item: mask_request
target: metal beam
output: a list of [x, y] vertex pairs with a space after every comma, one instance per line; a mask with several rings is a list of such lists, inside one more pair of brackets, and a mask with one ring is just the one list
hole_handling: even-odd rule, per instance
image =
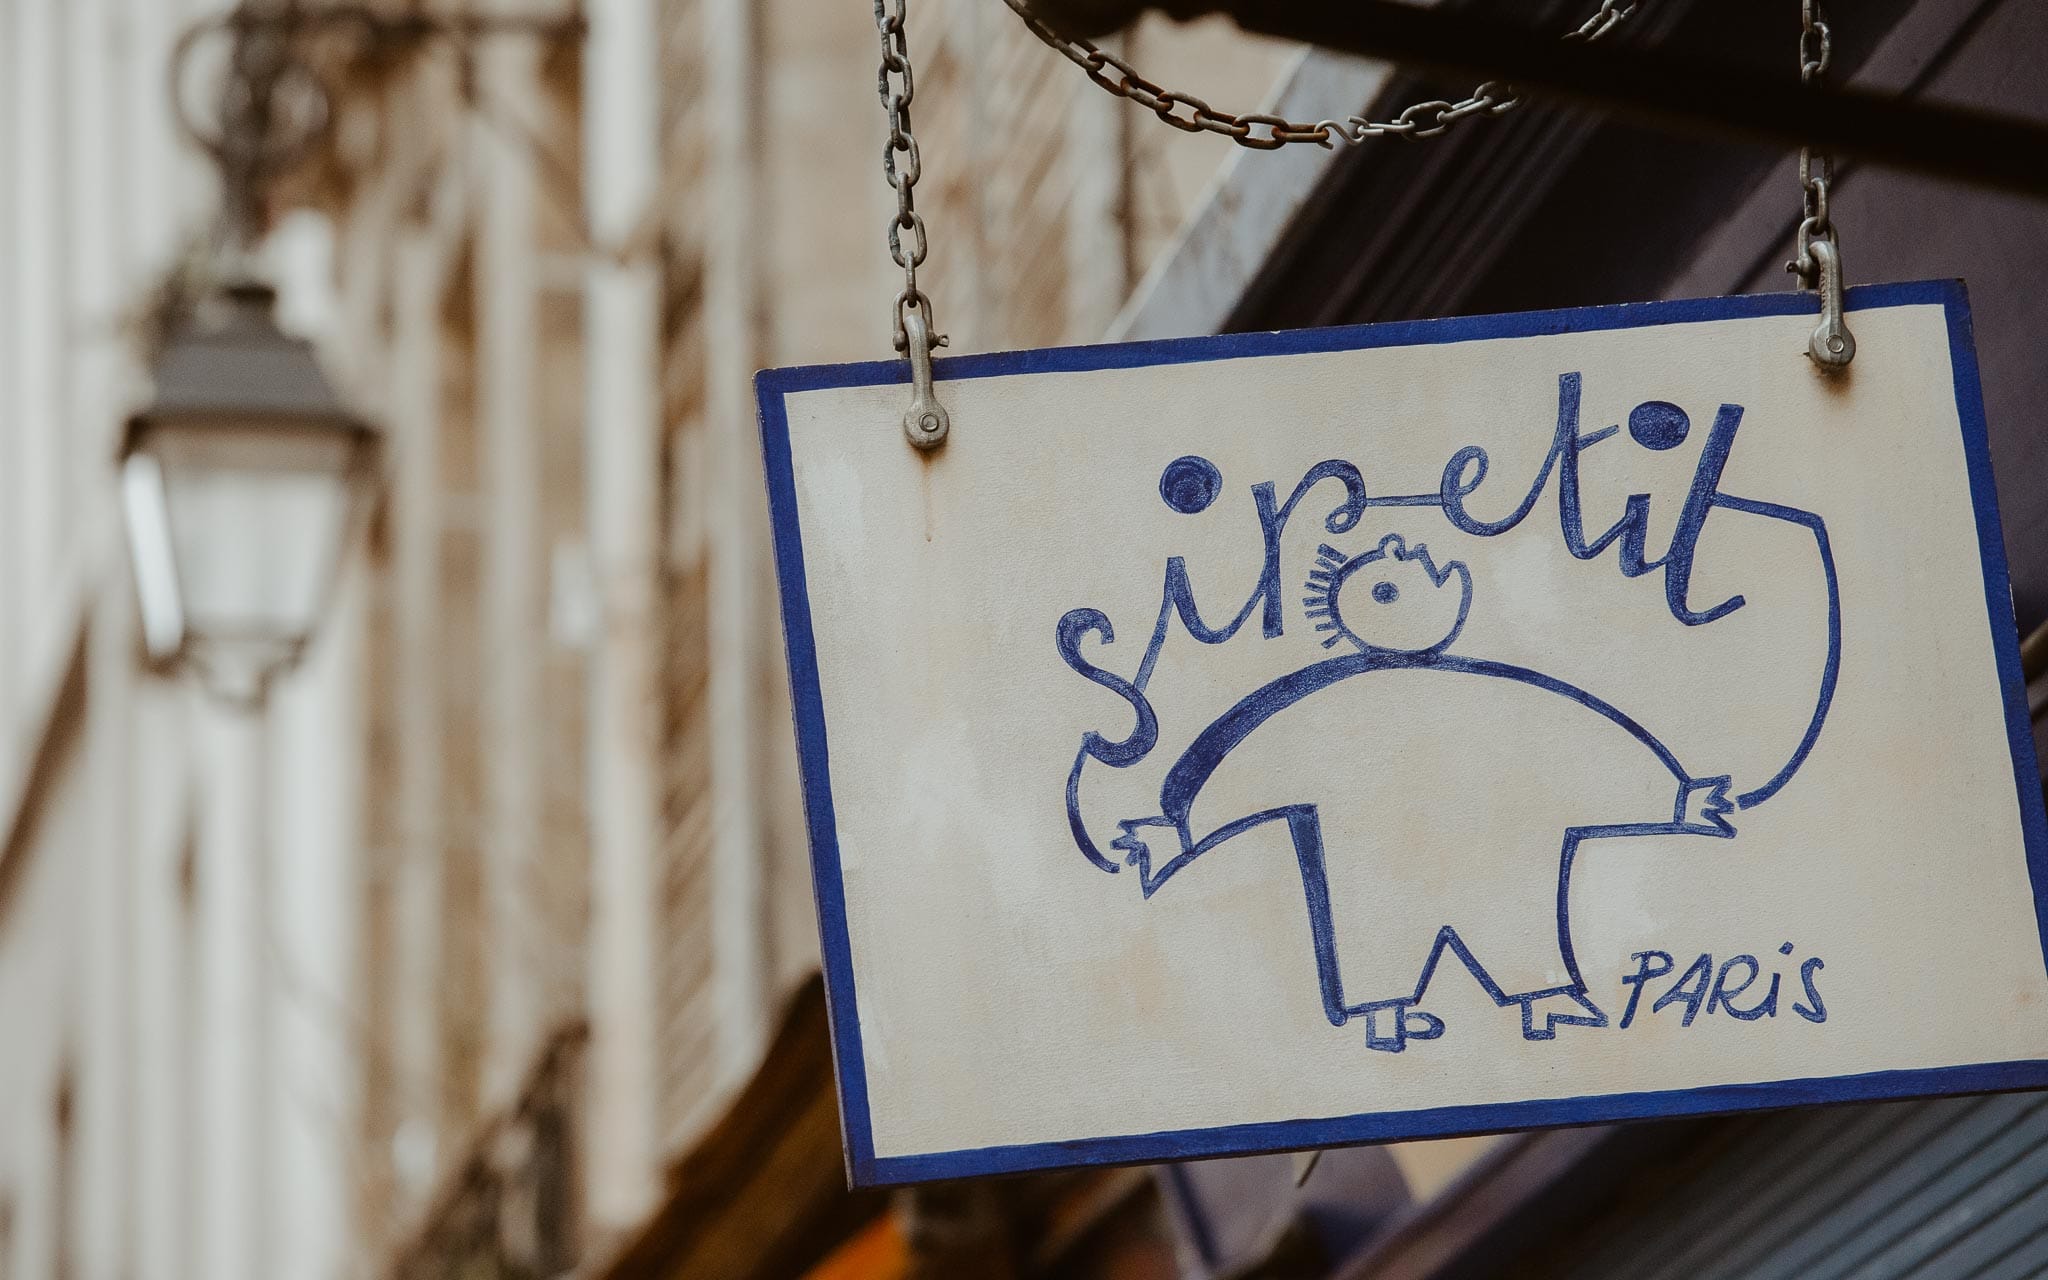
[[1811, 145], [1968, 183], [2048, 197], [2048, 122], [1839, 88], [1804, 88], [1793, 75], [1790, 49], [1783, 78], [1709, 64], [1660, 49], [1568, 42], [1536, 36], [1528, 27], [1465, 11], [1453, 13], [1386, 0], [1175, 0], [1154, 5], [1182, 18], [1204, 9], [1229, 13], [1244, 30], [1405, 64], [1512, 83], [1526, 94], [1560, 99], [1690, 132], [1743, 137], [1785, 146]]

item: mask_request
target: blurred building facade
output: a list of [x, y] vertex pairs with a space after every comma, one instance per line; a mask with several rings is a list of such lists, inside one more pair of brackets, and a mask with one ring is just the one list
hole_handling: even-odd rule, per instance
[[[315, 337], [332, 375], [387, 433], [384, 498], [308, 661], [256, 715], [142, 663], [111, 467], [120, 420], [142, 400], [156, 294], [203, 259], [219, 192], [167, 110], [174, 46], [227, 0], [4, 0], [0, 10], [0, 504], [0, 706], [8, 732], [0, 748], [0, 1276], [232, 1278], [593, 1272], [641, 1247], [687, 1165], [817, 1010], [815, 936], [757, 474], [750, 376], [758, 366], [886, 355], [891, 280], [874, 21], [864, 6], [684, 0], [369, 5], [383, 17], [515, 16], [524, 30], [471, 38], [423, 25], [380, 38], [344, 24], [301, 42], [332, 119], [320, 150], [270, 189], [266, 263], [291, 329]], [[935, 301], [956, 350], [1100, 338], [1228, 151], [1139, 132], [997, 9], [955, 0], [916, 13]], [[1215, 26], [1135, 37], [1234, 94], [1258, 100], [1292, 53]], [[816, 1218], [748, 1248], [793, 1267], [889, 1207], [846, 1199], [828, 1160]], [[220, 60], [199, 57], [183, 90], [203, 101]]]
[[[334, 145], [282, 195], [332, 221], [338, 350], [391, 433], [391, 490], [365, 566], [361, 1125], [354, 1163], [363, 1254], [397, 1275], [546, 1275], [647, 1265], [660, 1275], [786, 1274], [888, 1207], [843, 1195], [829, 1129], [810, 1130], [782, 1173], [810, 1189], [796, 1198], [753, 1144], [737, 1148], [731, 1169], [769, 1178], [685, 1233], [733, 1236], [711, 1251], [667, 1256], [661, 1243], [688, 1171], [735, 1128], [830, 1102], [822, 1085], [753, 1104], [814, 1023], [815, 932], [758, 472], [751, 375], [763, 365], [884, 355], [894, 285], [882, 235], [893, 201], [879, 171], [883, 120], [869, 89], [880, 45], [867, 8], [697, 0], [631, 0], [555, 10], [583, 22], [547, 37], [422, 46], [402, 68], [356, 59], [336, 68]], [[1015, 22], [976, 3], [921, 9], [916, 23], [935, 299], [956, 349], [1100, 337], [1225, 152], [1194, 158], [1124, 131], [1116, 109], [1064, 76]], [[1158, 40], [1257, 99], [1290, 52], [1228, 33], [1167, 30]]]
[[[120, 423], [148, 391], [141, 373], [160, 288], [210, 221], [217, 197], [207, 168], [173, 131], [164, 76], [181, 29], [217, 6], [171, 0], [12, 0], [0, 7], [0, 498], [0, 1275], [70, 1277], [339, 1274], [354, 1234], [346, 1199], [352, 1056], [339, 1014], [353, 987], [358, 740], [354, 582], [334, 604], [340, 623], [263, 726], [144, 671], [112, 480]], [[235, 928], [264, 879], [272, 885], [260, 937]], [[248, 975], [253, 957], [272, 975], [259, 1008]], [[272, 264], [282, 276], [306, 277], [304, 255]], [[278, 818], [276, 841], [258, 831], [264, 813]], [[267, 844], [278, 861], [259, 877], [258, 855]], [[256, 777], [268, 777], [272, 795], [250, 794]]]

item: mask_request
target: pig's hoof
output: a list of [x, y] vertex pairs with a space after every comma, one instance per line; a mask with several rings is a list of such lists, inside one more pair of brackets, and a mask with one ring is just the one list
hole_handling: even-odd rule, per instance
[[1434, 1015], [1414, 1008], [1412, 1000], [1398, 999], [1368, 1004], [1359, 1011], [1365, 1016], [1367, 1030], [1367, 1047], [1386, 1052], [1402, 1052], [1410, 1040], [1433, 1040], [1443, 1035], [1444, 1023]]
[[1607, 1015], [1582, 991], [1567, 989], [1537, 994], [1522, 1000], [1523, 1032], [1525, 1039], [1539, 1041], [1555, 1039], [1557, 1026], [1570, 1025], [1600, 1028], [1608, 1025]]

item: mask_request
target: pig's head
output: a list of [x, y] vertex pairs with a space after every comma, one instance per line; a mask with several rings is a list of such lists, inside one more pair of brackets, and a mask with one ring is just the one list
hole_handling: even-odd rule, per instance
[[1318, 631], [1326, 634], [1324, 648], [1348, 641], [1361, 652], [1424, 654], [1443, 650], [1455, 640], [1468, 614], [1472, 596], [1471, 571], [1459, 560], [1437, 567], [1423, 543], [1410, 546], [1401, 535], [1389, 534], [1371, 551], [1349, 557], [1327, 544], [1319, 549], [1317, 563], [1306, 584], [1306, 612]]

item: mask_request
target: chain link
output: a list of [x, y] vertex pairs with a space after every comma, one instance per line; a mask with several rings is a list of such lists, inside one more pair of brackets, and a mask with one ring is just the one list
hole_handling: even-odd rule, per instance
[[[932, 319], [930, 300], [918, 285], [917, 270], [927, 257], [928, 243], [924, 222], [915, 207], [914, 188], [921, 175], [921, 160], [911, 121], [911, 105], [914, 98], [914, 78], [907, 45], [906, 0], [874, 0], [882, 54], [878, 78], [878, 92], [887, 115], [889, 132], [883, 150], [884, 177], [896, 194], [897, 212], [888, 225], [887, 238], [892, 260], [904, 273], [904, 287], [894, 303], [892, 322], [894, 349], [906, 352], [910, 343], [903, 314], [910, 307], [919, 310], [929, 333]], [[945, 345], [944, 336], [933, 337], [931, 345]]]
[[[1844, 282], [1838, 234], [1830, 218], [1829, 197], [1834, 174], [1831, 154], [1802, 146], [1799, 162], [1799, 178], [1802, 194], [1802, 216], [1797, 230], [1795, 258], [1786, 266], [1806, 288], [1820, 294], [1822, 318], [1809, 343], [1808, 354], [1822, 371], [1839, 375], [1853, 360], [1857, 346], [1845, 319]], [[1820, 0], [1801, 0], [1802, 27], [1798, 47], [1801, 83], [1816, 89], [1823, 83], [1831, 61], [1831, 34], [1820, 8]]]
[[[1485, 81], [1459, 102], [1435, 100], [1409, 105], [1388, 121], [1374, 121], [1362, 116], [1297, 123], [1277, 115], [1230, 112], [1214, 108], [1198, 97], [1161, 87], [1138, 72], [1131, 64], [1084, 39], [1066, 37], [1047, 25], [1030, 8], [1027, 0], [1005, 0], [1035, 37], [1082, 69], [1089, 79], [1108, 92], [1153, 111], [1161, 121], [1186, 132], [1208, 132], [1227, 136], [1243, 147], [1271, 151], [1292, 143], [1311, 143], [1329, 148], [1333, 140], [1356, 144], [1369, 138], [1393, 136], [1416, 139], [1438, 136], [1461, 120], [1481, 115], [1497, 116], [1513, 108], [1520, 100], [1514, 87], [1500, 81]], [[1597, 11], [1564, 39], [1588, 42], [1600, 39], [1635, 11], [1637, 0], [1602, 0]]]
[[[1798, 176], [1802, 191], [1802, 220], [1799, 227], [1795, 260], [1787, 266], [1809, 288], [1815, 287], [1816, 266], [1809, 247], [1816, 238], [1837, 244], [1836, 234], [1828, 212], [1828, 197], [1833, 178], [1832, 154], [1815, 152], [1811, 147], [1801, 147]], [[1802, 27], [1798, 48], [1802, 84], [1817, 88], [1823, 82], [1831, 61], [1831, 34], [1817, 0], [1802, 0]]]
[[914, 188], [921, 175], [921, 160], [911, 121], [914, 81], [907, 40], [905, 0], [875, 0], [874, 9], [881, 45], [878, 91], [889, 122], [882, 159], [885, 178], [896, 195], [897, 211], [888, 224], [887, 237], [891, 258], [904, 272], [904, 286], [891, 307], [893, 346], [909, 358], [912, 371], [912, 404], [904, 419], [905, 435], [915, 447], [928, 450], [941, 444], [949, 431], [949, 419], [934, 390], [931, 353], [948, 339], [934, 332], [931, 301], [918, 285], [917, 270], [928, 254], [926, 227], [914, 204]]
[[[1025, 0], [1004, 0], [1037, 38], [1072, 62], [1102, 89], [1151, 110], [1161, 121], [1181, 131], [1218, 133], [1249, 149], [1273, 150], [1298, 142], [1330, 147], [1333, 140], [1356, 144], [1370, 137], [1397, 136], [1415, 139], [1437, 136], [1468, 117], [1502, 115], [1520, 101], [1515, 90], [1503, 82], [1488, 80], [1460, 101], [1432, 100], [1409, 105], [1388, 121], [1374, 121], [1362, 115], [1300, 123], [1276, 114], [1225, 112], [1190, 94], [1166, 88], [1146, 78], [1129, 63], [1086, 40], [1065, 37], [1036, 17]], [[874, 10], [882, 50], [877, 89], [889, 123], [883, 154], [883, 172], [898, 201], [886, 235], [892, 259], [904, 271], [904, 286], [892, 305], [892, 336], [895, 349], [909, 356], [913, 366], [913, 411], [906, 419], [906, 432], [921, 448], [936, 445], [946, 432], [945, 416], [931, 388], [930, 349], [947, 344], [944, 336], [933, 333], [931, 301], [918, 285], [917, 270], [928, 254], [926, 226], [915, 208], [914, 188], [921, 175], [921, 162], [911, 120], [914, 80], [907, 40], [905, 0], [874, 0]], [[1601, 0], [1598, 9], [1564, 39], [1586, 41], [1599, 40], [1635, 11], [1637, 0]]]

